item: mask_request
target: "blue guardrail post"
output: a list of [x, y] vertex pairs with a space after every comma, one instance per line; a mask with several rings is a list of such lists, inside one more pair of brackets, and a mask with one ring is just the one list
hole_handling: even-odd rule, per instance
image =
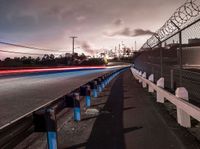
[[80, 96], [84, 96], [85, 98], [85, 105], [86, 107], [90, 107], [91, 103], [91, 87], [88, 83], [88, 85], [81, 86], [80, 89]]
[[56, 120], [55, 113], [53, 109], [47, 109], [45, 113], [45, 119], [46, 125], [47, 135], [48, 149], [55, 149], [59, 148], [57, 146], [57, 133], [56, 129], [57, 131]]
[[74, 100], [74, 120], [76, 121], [80, 121], [81, 120], [81, 116], [80, 103], [80, 98], [79, 93], [74, 93], [74, 98], [73, 96]]

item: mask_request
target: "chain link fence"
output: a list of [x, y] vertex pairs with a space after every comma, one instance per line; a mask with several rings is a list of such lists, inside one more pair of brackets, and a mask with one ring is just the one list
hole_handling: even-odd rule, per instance
[[165, 78], [165, 88], [173, 93], [177, 87], [184, 87], [188, 90], [191, 101], [200, 104], [200, 56], [200, 0], [187, 0], [183, 5], [179, 7], [166, 23], [147, 40], [141, 48], [137, 56], [134, 61], [135, 67], [140, 70], [147, 73], [147, 75], [154, 74], [155, 82], [160, 78], [163, 77]]

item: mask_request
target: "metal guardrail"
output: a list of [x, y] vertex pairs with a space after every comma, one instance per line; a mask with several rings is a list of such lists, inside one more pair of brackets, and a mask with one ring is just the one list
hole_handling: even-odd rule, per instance
[[[47, 134], [56, 128], [56, 119], [52, 119], [51, 115], [52, 113], [50, 113], [50, 115], [45, 116], [48, 109], [53, 110], [53, 115], [54, 117], [64, 109], [67, 108], [73, 108], [75, 109], [78, 104], [80, 109], [80, 107], [79, 100], [75, 99], [75, 97], [73, 93], [81, 93], [80, 88], [82, 87], [79, 87], [71, 92], [45, 104], [32, 111], [1, 127], [0, 128], [0, 148], [3, 149], [9, 149], [14, 147], [21, 142], [27, 137], [35, 132], [47, 132]], [[121, 72], [127, 69], [129, 67], [125, 67], [123, 68], [119, 68], [116, 70], [103, 75], [87, 83], [82, 85], [82, 86], [89, 85], [91, 88], [91, 90], [98, 92], [102, 91], [102, 87], [104, 87], [116, 76]], [[52, 148], [51, 143], [48, 147], [49, 149]], [[87, 93], [86, 92], [85, 97], [89, 94]], [[53, 137], [49, 135], [51, 139]], [[73, 111], [76, 113], [76, 110]], [[48, 124], [45, 123], [48, 121]], [[56, 145], [53, 148], [55, 149]], [[78, 122], [78, 119], [74, 119], [77, 120]], [[94, 95], [97, 96], [97, 94]], [[91, 97], [91, 92], [90, 95]], [[48, 142], [49, 144], [49, 139]]]
[[[161, 87], [160, 88], [157, 81], [157, 85], [152, 82], [154, 81], [150, 79], [152, 78], [146, 79], [145, 73], [140, 72], [134, 68], [131, 68], [131, 70], [135, 78], [138, 79], [140, 83], [143, 83], [143, 87], [146, 87], [145, 84], [150, 88], [151, 92], [152, 92], [156, 91], [158, 99], [158, 95], [159, 96], [163, 98], [163, 102], [160, 103], [163, 103], [165, 98], [177, 107], [177, 120], [179, 124], [185, 127], [191, 127], [191, 125], [190, 116], [199, 121], [200, 121], [200, 108], [186, 101], [186, 100], [188, 100], [183, 98], [187, 98], [187, 91], [186, 93], [184, 89], [184, 93], [182, 92], [184, 94], [181, 98], [180, 94], [179, 97], [177, 94], [175, 95], [165, 90]], [[157, 100], [159, 99], [156, 100], [159, 102], [161, 102]], [[179, 89], [178, 87], [177, 91]], [[183, 89], [182, 87], [181, 89]], [[181, 113], [180, 111], [181, 109]]]

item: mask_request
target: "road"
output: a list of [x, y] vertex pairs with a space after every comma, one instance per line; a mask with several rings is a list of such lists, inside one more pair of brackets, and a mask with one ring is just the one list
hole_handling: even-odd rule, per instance
[[4, 78], [0, 78], [0, 104], [1, 108], [0, 117], [0, 127], [7, 123], [27, 113], [48, 102], [57, 98], [58, 97], [70, 92], [80, 86], [97, 77], [117, 68], [108, 68], [106, 69], [92, 70], [88, 70], [69, 72], [65, 72], [45, 74], [30, 75], [24, 76], [19, 76]]

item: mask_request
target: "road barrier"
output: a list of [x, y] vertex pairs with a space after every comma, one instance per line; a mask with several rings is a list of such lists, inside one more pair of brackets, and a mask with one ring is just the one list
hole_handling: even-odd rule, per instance
[[92, 94], [94, 98], [95, 97], [96, 99], [97, 95], [97, 81], [93, 80], [95, 81], [91, 81], [89, 84], [92, 90]]
[[91, 92], [90, 85], [85, 85], [81, 87], [80, 88], [80, 96], [85, 96], [85, 105], [86, 107], [90, 107], [91, 103]]
[[164, 89], [164, 78], [159, 79], [157, 82], [157, 84], [154, 84], [152, 75], [150, 75], [149, 80], [143, 77], [141, 72], [134, 68], [131, 68], [132, 73], [135, 78], [141, 83], [143, 83], [147, 84], [149, 89], [148, 90], [149, 92], [153, 92], [156, 91], [157, 95], [157, 102], [164, 103], [164, 99], [168, 100], [169, 101], [177, 107], [177, 121], [181, 126], [189, 128], [190, 126], [191, 128], [191, 123], [190, 116], [199, 121], [200, 121], [200, 108], [188, 102], [188, 94], [187, 90], [183, 87], [177, 88], [175, 94], [175, 95], [165, 90]]
[[48, 109], [43, 109], [39, 110], [34, 113], [34, 121], [35, 131], [38, 132], [46, 132], [47, 134], [47, 139], [48, 147], [49, 149], [53, 149], [57, 148], [57, 130], [56, 132], [57, 128], [56, 119], [55, 110], [52, 108], [46, 108]]
[[80, 100], [85, 97], [85, 104], [87, 108], [91, 106], [91, 95], [92, 93], [94, 98], [98, 97], [99, 93], [103, 91], [106, 86], [111, 80], [122, 72], [128, 69], [130, 67], [123, 67], [125, 68], [118, 69], [95, 79], [81, 86], [73, 91], [54, 100], [46, 104], [41, 106], [34, 110], [26, 114], [7, 124], [1, 127], [0, 128], [0, 149], [8, 148], [12, 148], [21, 142], [26, 138], [35, 132], [43, 132], [47, 134], [48, 149], [58, 149], [57, 136], [57, 122], [56, 117], [60, 112], [66, 108], [73, 108], [74, 114], [74, 120], [78, 122], [81, 120], [81, 111]]

